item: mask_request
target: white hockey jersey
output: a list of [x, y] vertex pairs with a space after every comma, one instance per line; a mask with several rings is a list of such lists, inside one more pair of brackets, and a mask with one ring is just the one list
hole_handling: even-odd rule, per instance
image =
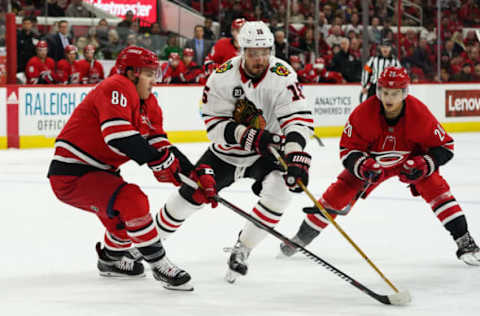
[[284, 135], [295, 132], [301, 135], [307, 142], [313, 133], [313, 118], [311, 106], [306, 101], [294, 70], [284, 61], [274, 57], [270, 57], [270, 65], [262, 77], [253, 81], [245, 73], [241, 65], [241, 57], [239, 56], [231, 59], [219, 67], [209, 78], [204, 89], [202, 114], [207, 130], [207, 134], [212, 143], [210, 148], [220, 159], [237, 166], [249, 166], [260, 157], [256, 152], [243, 150], [239, 144], [228, 144], [225, 138], [225, 128], [229, 122], [233, 120], [233, 113], [236, 101], [242, 98], [246, 98], [255, 104], [257, 108], [262, 110], [266, 123], [265, 129], [273, 133]]

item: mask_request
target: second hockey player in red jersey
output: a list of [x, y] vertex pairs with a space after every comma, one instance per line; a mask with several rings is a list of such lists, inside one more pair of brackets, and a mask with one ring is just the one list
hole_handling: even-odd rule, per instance
[[102, 64], [95, 60], [94, 56], [95, 50], [95, 46], [88, 44], [84, 49], [84, 53], [85, 59], [79, 60], [78, 65], [80, 69], [80, 79], [81, 83], [86, 84], [96, 84], [104, 79], [104, 72]]
[[57, 63], [56, 71], [58, 82], [64, 84], [76, 84], [80, 83], [80, 75], [78, 62], [76, 59], [78, 50], [76, 46], [72, 45], [67, 45], [65, 48], [65, 59], [59, 60]]
[[27, 84], [52, 84], [56, 83], [55, 65], [55, 61], [51, 58], [47, 57], [48, 49], [48, 45], [46, 41], [39, 41], [36, 46], [36, 51], [37, 55], [31, 58], [28, 62], [26, 66], [26, 72]]
[[[377, 86], [377, 95], [369, 98], [354, 110], [345, 126], [340, 142], [340, 157], [345, 168], [334, 183], [330, 185], [319, 200], [320, 204], [333, 213], [348, 207], [360, 196], [364, 198], [381, 183], [390, 177], [398, 177], [400, 181], [409, 185], [413, 196], [421, 196], [429, 205], [437, 218], [457, 243], [458, 249], [456, 254], [459, 259], [470, 265], [480, 265], [480, 250], [469, 233], [465, 216], [460, 206], [451, 192], [448, 183], [440, 174], [439, 167], [446, 163], [453, 157], [454, 141], [423, 103], [408, 93], [409, 78], [404, 68], [388, 67], [380, 76]], [[310, 214], [305, 218], [293, 240], [303, 246], [309, 244], [328, 224], [328, 220], [310, 208]], [[295, 248], [282, 243], [280, 247], [283, 255], [290, 256], [295, 253]]]
[[117, 73], [105, 80], [93, 89], [77, 107], [55, 141], [55, 153], [50, 165], [48, 176], [53, 190], [58, 199], [70, 205], [95, 214], [106, 228], [103, 248], [99, 242], [96, 246], [99, 258], [97, 265], [101, 276], [114, 277], [137, 277], [144, 276], [144, 268], [140, 260], [144, 260], [150, 264], [153, 276], [169, 289], [180, 290], [194, 290], [188, 283], [190, 275], [172, 263], [166, 256], [157, 228], [158, 217], [152, 219], [148, 198], [137, 185], [125, 182], [119, 172], [119, 166], [132, 159], [140, 165], [147, 164], [158, 181], [180, 185], [179, 172], [184, 173], [200, 183], [204, 190], [198, 190], [194, 197], [198, 203], [207, 203], [215, 192], [215, 181], [210, 167], [204, 164], [194, 168], [187, 158], [175, 147], [171, 145], [163, 128], [163, 119], [162, 112], [152, 91], [159, 65], [157, 57], [153, 52], [136, 46], [131, 46], [124, 49], [119, 55], [116, 62]]

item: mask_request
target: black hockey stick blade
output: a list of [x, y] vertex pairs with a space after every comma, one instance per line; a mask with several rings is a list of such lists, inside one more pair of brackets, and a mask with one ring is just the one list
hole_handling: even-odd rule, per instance
[[316, 140], [319, 145], [319, 146], [324, 147], [326, 146], [324, 144], [320, 137], [316, 136], [318, 135], [313, 134], [313, 138]]
[[[348, 214], [349, 213], [351, 209], [350, 205], [347, 205], [343, 210], [339, 210], [329, 209], [325, 208], [325, 209], [329, 214], [334, 215], [332, 214], [344, 216]], [[305, 207], [301, 210], [305, 213], [308, 214], [322, 214], [320, 210], [315, 206], [311, 206], [313, 207]]]

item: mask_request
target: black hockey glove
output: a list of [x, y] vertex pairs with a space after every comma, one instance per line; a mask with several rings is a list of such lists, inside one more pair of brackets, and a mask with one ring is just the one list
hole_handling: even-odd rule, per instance
[[285, 156], [285, 161], [288, 166], [287, 173], [284, 177], [286, 183], [290, 191], [298, 193], [303, 191], [301, 187], [297, 184], [297, 180], [301, 180], [304, 185], [307, 186], [308, 182], [309, 175], [308, 174], [311, 161], [311, 157], [308, 153], [304, 152], [291, 152]]
[[254, 151], [261, 155], [266, 156], [271, 154], [268, 147], [271, 145], [277, 146], [282, 144], [282, 139], [280, 135], [274, 134], [264, 129], [247, 128], [242, 135], [240, 140], [240, 144], [242, 148], [248, 151]]

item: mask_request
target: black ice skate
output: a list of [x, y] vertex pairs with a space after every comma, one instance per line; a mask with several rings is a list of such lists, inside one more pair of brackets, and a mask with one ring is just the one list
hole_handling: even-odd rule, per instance
[[193, 286], [188, 283], [192, 277], [188, 273], [174, 264], [165, 256], [160, 260], [151, 264], [152, 271], [154, 278], [162, 283], [163, 287], [170, 290], [185, 291], [193, 291]]
[[246, 275], [248, 271], [248, 267], [247, 260], [249, 256], [251, 249], [247, 247], [239, 240], [238, 240], [233, 248], [224, 248], [224, 251], [231, 253], [228, 262], [228, 269], [225, 278], [226, 281], [230, 283], [234, 283], [239, 275]]
[[469, 265], [480, 266], [480, 249], [475, 242], [468, 231], [466, 234], [456, 240], [457, 246], [458, 244], [458, 249], [456, 253], [458, 259], [462, 260], [464, 262]]
[[130, 251], [112, 251], [101, 247], [101, 243], [99, 241], [96, 245], [96, 249], [98, 256], [97, 268], [98, 268], [100, 276], [116, 278], [138, 278], [145, 277], [143, 264], [139, 261], [142, 259]]
[[[318, 236], [320, 232], [314, 229], [304, 221], [303, 221], [296, 235], [291, 240], [295, 242], [301, 246], [304, 247], [312, 242], [312, 240]], [[281, 258], [290, 257], [294, 255], [298, 250], [294, 246], [288, 245], [284, 243], [280, 243], [280, 254], [276, 257]]]

